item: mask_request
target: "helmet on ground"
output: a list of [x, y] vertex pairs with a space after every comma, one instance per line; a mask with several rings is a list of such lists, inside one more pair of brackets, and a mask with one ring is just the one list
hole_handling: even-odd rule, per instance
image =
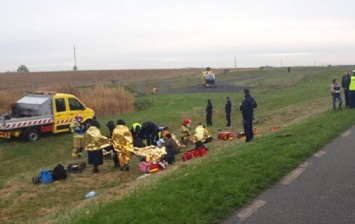
[[186, 125], [191, 123], [191, 120], [189, 118], [185, 118], [183, 122], [185, 125], [186, 123]]
[[78, 113], [75, 117], [76, 120], [78, 121], [82, 121], [82, 116], [79, 114]]

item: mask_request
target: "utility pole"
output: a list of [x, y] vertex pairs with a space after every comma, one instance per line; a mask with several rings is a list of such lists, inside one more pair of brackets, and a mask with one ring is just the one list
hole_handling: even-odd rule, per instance
[[74, 44], [74, 58], [75, 64], [73, 68], [74, 71], [78, 70], [77, 69], [76, 54], [76, 49]]

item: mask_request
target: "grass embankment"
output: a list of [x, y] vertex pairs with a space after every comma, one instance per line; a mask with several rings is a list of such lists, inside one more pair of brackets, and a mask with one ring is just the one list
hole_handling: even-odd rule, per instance
[[292, 126], [257, 139], [251, 144], [237, 144], [218, 151], [210, 150], [207, 157], [186, 163], [172, 173], [161, 178], [155, 176], [159, 181], [152, 181], [151, 185], [142, 185], [129, 197], [123, 200], [118, 200], [106, 205], [82, 210], [71, 223], [180, 223], [218, 223], [225, 219], [235, 210], [269, 187], [303, 161], [321, 148], [332, 139], [355, 123], [354, 111], [349, 111], [338, 112], [328, 111], [305, 121], [301, 124]]
[[[82, 222], [87, 219], [96, 220], [106, 220], [112, 223], [149, 223], [155, 221], [165, 223], [213, 223], [224, 219], [231, 212], [269, 186], [342, 131], [354, 123], [351, 110], [337, 111], [326, 111], [331, 109], [331, 101], [328, 89], [331, 81], [337, 74], [341, 74], [344, 68], [316, 68], [312, 70], [301, 68], [292, 70], [295, 77], [301, 77], [296, 85], [290, 86], [286, 84], [291, 78], [279, 69], [271, 69], [263, 72], [268, 72], [267, 80], [250, 77], [247, 84], [256, 87], [251, 91], [259, 105], [255, 113], [256, 121], [255, 126], [259, 131], [277, 125], [282, 126], [282, 131], [256, 137], [256, 141], [248, 145], [235, 141], [224, 142], [216, 140], [209, 144], [210, 151], [207, 157], [186, 163], [178, 162], [165, 171], [144, 180], [135, 180], [140, 174], [137, 165], [138, 159], [133, 156], [130, 172], [120, 172], [112, 167], [112, 161], [107, 161], [101, 166], [99, 175], [92, 175], [90, 166], [79, 175], [70, 175], [66, 181], [58, 182], [48, 185], [31, 185], [30, 178], [44, 168], [53, 168], [58, 162], [69, 163], [72, 144], [71, 134], [49, 135], [44, 137], [37, 142], [29, 143], [16, 140], [9, 140], [0, 139], [0, 199], [1, 221], [6, 223], [43, 222]], [[237, 107], [243, 98], [242, 93], [223, 93], [201, 94], [177, 94], [138, 97], [136, 104], [141, 110], [133, 113], [102, 118], [98, 116], [103, 134], [108, 134], [105, 124], [109, 120], [124, 119], [128, 126], [134, 122], [152, 121], [160, 125], [167, 125], [172, 132], [178, 135], [182, 118], [189, 117], [193, 120], [192, 126], [205, 121], [205, 110], [207, 99], [211, 99], [214, 107], [213, 126], [209, 130], [212, 136], [216, 139], [218, 133], [226, 123], [224, 111], [225, 99], [227, 95], [231, 98], [233, 105], [232, 124], [231, 132], [235, 133], [242, 130], [241, 117]], [[83, 195], [94, 189], [99, 194], [92, 200], [84, 200]], [[281, 137], [285, 134], [291, 134], [291, 137]]]

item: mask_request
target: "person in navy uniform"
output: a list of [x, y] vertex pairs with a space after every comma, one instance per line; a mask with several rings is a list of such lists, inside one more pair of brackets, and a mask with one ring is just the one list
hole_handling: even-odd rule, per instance
[[213, 107], [210, 99], [208, 99], [208, 103], [205, 112], [206, 110], [206, 120], [207, 126], [212, 126], [212, 117]]
[[253, 141], [253, 126], [254, 112], [254, 108], [257, 108], [257, 104], [255, 100], [250, 94], [250, 93], [249, 89], [244, 89], [245, 98], [244, 98], [243, 102], [240, 103], [240, 110], [242, 113], [243, 122], [244, 132], [246, 137], [246, 141], [244, 142], [250, 142], [252, 139]]
[[226, 99], [227, 101], [225, 107], [225, 111], [226, 115], [227, 125], [226, 125], [227, 127], [231, 126], [231, 113], [232, 105], [230, 100], [228, 96]]
[[345, 106], [346, 107], [348, 108], [350, 103], [350, 98], [349, 100], [350, 94], [349, 94], [350, 78], [351, 80], [350, 74], [346, 71], [344, 71], [344, 75], [343, 75], [341, 83], [342, 89], [344, 89]]

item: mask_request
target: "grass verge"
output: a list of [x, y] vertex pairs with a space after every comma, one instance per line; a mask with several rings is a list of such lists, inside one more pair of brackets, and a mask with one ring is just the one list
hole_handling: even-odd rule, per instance
[[[258, 139], [253, 143], [246, 145], [238, 144], [219, 151], [210, 151], [208, 157], [186, 163], [172, 174], [164, 176], [152, 185], [138, 188], [133, 195], [125, 199], [113, 202], [103, 206], [96, 207], [93, 211], [82, 213], [69, 223], [194, 223], [218, 223], [225, 219], [234, 211], [269, 187], [310, 156], [327, 144], [332, 139], [355, 123], [355, 118], [351, 109], [344, 111], [328, 111], [299, 124], [288, 127], [279, 132], [274, 132]], [[159, 178], [158, 175], [152, 178]]]

